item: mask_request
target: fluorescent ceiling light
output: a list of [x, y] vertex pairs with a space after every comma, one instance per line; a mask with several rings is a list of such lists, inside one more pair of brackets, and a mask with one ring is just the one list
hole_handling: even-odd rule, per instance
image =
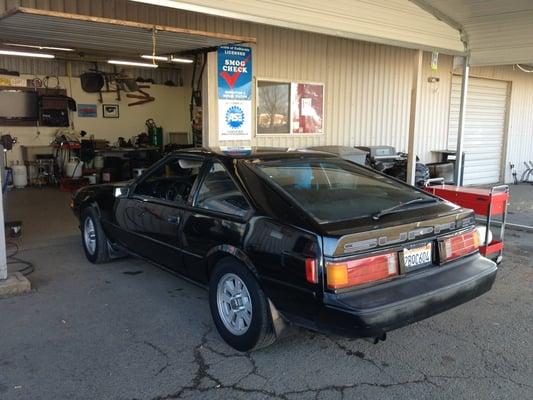
[[63, 51], [68, 52], [72, 52], [76, 50], [70, 48], [56, 47], [47, 46], [31, 45], [20, 44], [10, 43], [4, 43], [4, 45], [8, 46], [12, 46], [30, 48], [42, 50]]
[[5, 50], [0, 50], [0, 55], [21, 56], [26, 57], [30, 57], [43, 58], [52, 59], [56, 57], [52, 54], [39, 53], [27, 52], [17, 51]]
[[168, 57], [164, 56], [159, 56], [145, 55], [141, 55], [141, 58], [146, 59], [156, 60], [165, 61], [169, 61]]
[[129, 61], [119, 60], [108, 60], [108, 64], [113, 64], [124, 65], [142, 67], [153, 68], [157, 68], [158, 66], [157, 64], [147, 63]]
[[193, 60], [185, 58], [170, 57], [162, 56], [142, 55], [141, 54], [141, 58], [155, 60], [170, 62], [179, 63], [193, 63]]
[[193, 63], [193, 60], [184, 58], [177, 58], [171, 57], [170, 61], [172, 62], [179, 63]]

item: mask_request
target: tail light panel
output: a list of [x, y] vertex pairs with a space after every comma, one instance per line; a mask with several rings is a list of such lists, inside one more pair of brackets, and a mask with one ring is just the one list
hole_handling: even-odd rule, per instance
[[474, 229], [469, 231], [447, 236], [439, 239], [439, 254], [441, 263], [447, 262], [473, 253], [479, 250], [480, 243], [478, 230]]
[[385, 254], [377, 255], [364, 258], [339, 262], [326, 262], [327, 282], [328, 289], [340, 289], [380, 281], [396, 276], [399, 272], [397, 251]]
[[[400, 274], [399, 253], [396, 249], [388, 253], [370, 256], [362, 258], [339, 261], [331, 261], [325, 263], [326, 275], [326, 284], [328, 288], [334, 290], [341, 289], [374, 283], [395, 277]], [[480, 244], [478, 231], [475, 228], [470, 230], [439, 238], [438, 241], [439, 255], [441, 264], [450, 261], [472, 254], [478, 251]], [[317, 273], [316, 264], [313, 259], [306, 262], [306, 276], [308, 281], [312, 283], [316, 281]]]

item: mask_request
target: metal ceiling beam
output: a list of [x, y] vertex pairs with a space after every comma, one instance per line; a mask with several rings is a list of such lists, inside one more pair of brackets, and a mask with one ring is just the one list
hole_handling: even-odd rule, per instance
[[26, 14], [59, 18], [72, 21], [89, 22], [135, 28], [146, 30], [150, 32], [155, 29], [157, 31], [184, 34], [195, 36], [202, 36], [208, 38], [213, 38], [225, 40], [229, 42], [238, 41], [238, 42], [255, 43], [256, 39], [252, 37], [248, 37], [211, 32], [182, 28], [153, 24], [149, 24], [124, 20], [120, 20], [108, 18], [98, 17], [76, 14], [52, 11], [21, 7], [17, 7], [6, 12], [0, 17], [0, 21], [20, 13]]
[[93, 58], [103, 55], [123, 56], [138, 58], [141, 54], [174, 55], [187, 53], [193, 54], [216, 50], [221, 45], [233, 43], [255, 43], [256, 39], [251, 37], [217, 33], [152, 24], [58, 12], [25, 8], [15, 8], [0, 16], [0, 41], [23, 44], [74, 48], [79, 55], [88, 54]]

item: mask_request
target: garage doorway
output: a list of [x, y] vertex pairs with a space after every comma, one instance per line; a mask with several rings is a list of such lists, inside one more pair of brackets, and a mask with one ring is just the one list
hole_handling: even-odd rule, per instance
[[[505, 81], [470, 77], [467, 95], [466, 117], [464, 131], [464, 151], [465, 155], [463, 185], [478, 185], [498, 183], [501, 179], [502, 158], [504, 150], [504, 142], [506, 122], [509, 83]], [[456, 149], [458, 127], [461, 87], [461, 76], [454, 75], [452, 81], [448, 135], [448, 148]]]
[[[5, 204], [4, 211], [12, 233], [12, 247], [22, 251], [47, 244], [52, 240], [78, 238], [78, 225], [69, 208], [70, 193], [90, 183], [111, 183], [129, 180], [139, 175], [162, 157], [176, 149], [202, 145], [202, 116], [209, 115], [202, 107], [215, 92], [208, 92], [203, 78], [207, 54], [215, 51], [219, 46], [240, 43], [255, 43], [255, 38], [178, 27], [29, 8], [16, 8], [0, 15], [0, 84], [0, 127], [6, 152], [2, 160], [10, 174], [2, 174]], [[140, 19], [149, 20], [148, 16], [139, 15]]]

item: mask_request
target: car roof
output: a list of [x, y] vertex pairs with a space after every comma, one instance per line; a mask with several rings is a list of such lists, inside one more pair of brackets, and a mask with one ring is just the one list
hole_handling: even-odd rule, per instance
[[322, 146], [316, 146], [308, 147], [307, 149], [316, 151], [320, 151], [338, 155], [366, 155], [367, 152], [354, 147], [347, 146], [333, 145], [326, 145]]
[[183, 153], [207, 156], [216, 156], [220, 158], [231, 159], [256, 160], [270, 160], [296, 158], [336, 158], [334, 154], [315, 150], [277, 147], [211, 147], [207, 148], [188, 148], [174, 151], [175, 154]]

